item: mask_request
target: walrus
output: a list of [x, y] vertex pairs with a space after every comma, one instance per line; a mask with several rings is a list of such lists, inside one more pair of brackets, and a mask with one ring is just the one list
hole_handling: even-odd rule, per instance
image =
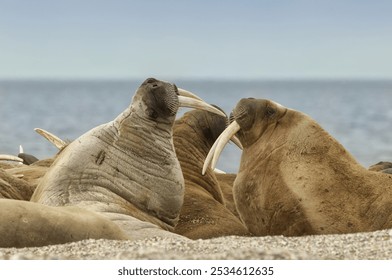
[[24, 200], [29, 201], [35, 189], [36, 188], [24, 180], [18, 178], [7, 172], [9, 170], [4, 170], [0, 168], [0, 198], [12, 199], [19, 200]]
[[23, 164], [28, 165], [33, 164], [35, 162], [39, 161], [39, 159], [33, 155], [31, 154], [25, 153], [23, 148], [21, 144], [19, 147], [19, 154], [16, 156], [23, 160]]
[[372, 165], [367, 169], [371, 171], [376, 171], [385, 173], [392, 174], [392, 162], [387, 162], [381, 161], [373, 165]]
[[192, 239], [204, 239], [222, 236], [233, 235], [249, 235], [248, 231], [239, 219], [235, 216], [225, 207], [225, 203], [223, 195], [214, 171], [212, 169], [208, 169], [205, 176], [201, 176], [201, 172], [205, 157], [214, 142], [226, 126], [227, 118], [222, 116], [203, 111], [194, 110], [185, 114], [180, 119], [176, 120], [173, 129], [173, 138], [176, 154], [180, 163], [185, 182], [185, 192], [184, 201], [181, 211], [179, 221], [175, 228], [174, 232]]
[[172, 128], [177, 111], [180, 106], [208, 110], [217, 114], [224, 115], [221, 111], [202, 101], [189, 92], [178, 88], [174, 84], [149, 78], [138, 88], [129, 107], [112, 121], [94, 128], [67, 145], [56, 158], [51, 166], [39, 183], [30, 201], [50, 206], [75, 206], [102, 215], [117, 225], [132, 239], [145, 238], [151, 236], [173, 236], [172, 231], [178, 220], [184, 197], [184, 180], [179, 163], [174, 150], [172, 135]]
[[[47, 165], [47, 163], [54, 159], [47, 159], [45, 160], [37, 161], [29, 165], [25, 165], [25, 164], [11, 168], [7, 169], [6, 171], [8, 174], [20, 179], [24, 181], [30, 185], [33, 190], [35, 190], [43, 176], [45, 175], [48, 170], [50, 166]], [[30, 200], [31, 196], [29, 198], [24, 200]]]
[[16, 156], [4, 154], [0, 154], [0, 168], [2, 169], [6, 169], [15, 167], [16, 164], [22, 164], [24, 160]]
[[72, 242], [90, 238], [95, 239], [108, 239], [123, 240], [128, 239], [127, 235], [116, 225], [111, 221], [103, 216], [93, 212], [73, 206], [57, 207], [53, 207], [26, 201], [20, 201], [9, 199], [0, 199], [0, 211], [1, 215], [0, 230], [1, 235], [0, 242], [0, 247], [19, 247], [42, 246]]
[[307, 115], [269, 100], [248, 98], [240, 100], [231, 114], [231, 123], [218, 139], [214, 149], [209, 152], [204, 168], [208, 166], [211, 160], [214, 166], [227, 140], [234, 134], [240, 139], [243, 149], [239, 170], [234, 183], [233, 194], [236, 206], [241, 218], [251, 233], [255, 235], [279, 235], [294, 236], [316, 234], [331, 234], [373, 231], [392, 227], [392, 175], [369, 171], [358, 163], [350, 153], [315, 121]]
[[[3, 172], [0, 172], [0, 180], [2, 181], [1, 186], [0, 197], [5, 198], [29, 201], [40, 180], [47, 171], [53, 162], [56, 155], [54, 157], [41, 160], [32, 155], [24, 153], [21, 145], [20, 148], [20, 152], [18, 156], [6, 155], [0, 155], [0, 161], [5, 160], [13, 162], [17, 162], [17, 164], [10, 164], [2, 163], [0, 170], [3, 169]], [[44, 131], [45, 133], [50, 134], [49, 132]], [[27, 154], [27, 158], [23, 156]]]

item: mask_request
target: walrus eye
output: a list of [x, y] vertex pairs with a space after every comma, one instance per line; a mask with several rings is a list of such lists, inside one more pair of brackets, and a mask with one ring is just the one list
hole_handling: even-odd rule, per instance
[[273, 117], [276, 112], [276, 110], [270, 107], [267, 107], [266, 110], [266, 115], [269, 117]]

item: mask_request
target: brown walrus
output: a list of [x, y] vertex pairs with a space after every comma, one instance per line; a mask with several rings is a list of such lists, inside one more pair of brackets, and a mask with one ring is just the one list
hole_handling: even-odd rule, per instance
[[12, 175], [7, 172], [9, 170], [4, 170], [0, 168], [0, 198], [12, 199], [19, 200], [24, 200], [29, 201], [35, 189], [35, 187], [30, 184], [24, 180], [23, 180]]
[[[254, 235], [284, 235], [291, 236], [311, 234], [325, 234], [373, 231], [392, 227], [392, 175], [369, 171], [359, 164], [347, 151], [344, 147], [329, 134], [315, 121], [305, 114], [282, 106], [272, 101], [250, 98], [240, 100], [232, 113], [232, 122], [219, 138], [216, 149], [210, 151], [208, 159], [213, 155], [213, 167], [227, 139], [234, 134], [240, 139], [243, 149], [239, 170], [234, 185], [234, 198], [240, 217]], [[210, 161], [205, 162], [206, 167]]]
[[215, 175], [219, 183], [220, 188], [221, 188], [225, 203], [226, 208], [230, 210], [236, 217], [240, 218], [240, 217], [236, 208], [233, 195], [233, 187], [236, 176], [236, 174], [230, 173], [215, 173]]
[[179, 222], [175, 228], [175, 232], [192, 239], [203, 239], [229, 235], [249, 235], [248, 231], [238, 218], [231, 213], [226, 207], [223, 195], [214, 171], [212, 169], [208, 169], [205, 176], [201, 176], [201, 172], [204, 160], [209, 150], [219, 135], [226, 127], [227, 118], [208, 112], [195, 110], [190, 112], [185, 113], [183, 117], [176, 121], [173, 130], [173, 139], [176, 153], [180, 163], [185, 182], [185, 191], [184, 202], [181, 210]]

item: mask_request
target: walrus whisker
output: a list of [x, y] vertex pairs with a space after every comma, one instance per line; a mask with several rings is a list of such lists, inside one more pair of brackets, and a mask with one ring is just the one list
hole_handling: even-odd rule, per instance
[[21, 162], [19, 163], [23, 162], [23, 159], [20, 158], [16, 156], [10, 155], [0, 154], [0, 160], [10, 161]]
[[60, 150], [64, 148], [67, 144], [67, 143], [55, 135], [43, 129], [39, 128], [35, 128], [34, 131], [35, 131], [46, 139]]
[[186, 107], [203, 110], [207, 111], [226, 117], [226, 115], [222, 112], [214, 107], [198, 99], [196, 99], [180, 95], [179, 97], [178, 95], [179, 102], [179, 106], [182, 107]]

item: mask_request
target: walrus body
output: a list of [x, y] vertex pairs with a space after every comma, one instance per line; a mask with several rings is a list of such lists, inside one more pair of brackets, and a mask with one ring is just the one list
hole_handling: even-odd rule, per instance
[[0, 243], [0, 247], [19, 247], [40, 246], [72, 242], [90, 238], [97, 239], [113, 239], [120, 240], [128, 238], [119, 227], [105, 217], [87, 210], [76, 207], [53, 207], [25, 201], [18, 201], [10, 199], [0, 199], [0, 209], [1, 217], [0, 230], [1, 234]]
[[[133, 120], [139, 117], [127, 110], [113, 122], [97, 127], [69, 144], [56, 159], [52, 166], [42, 179], [30, 201], [55, 206], [74, 205], [109, 216], [114, 216], [113, 220], [124, 222], [128, 216], [136, 217], [137, 219], [155, 224], [167, 230], [174, 226], [177, 220], [183, 197], [183, 180], [179, 164], [175, 156], [171, 138], [171, 125], [163, 124], [161, 129], [154, 121]], [[145, 185], [144, 183], [154, 180], [154, 184]], [[130, 136], [125, 139], [122, 134]], [[133, 220], [130, 225], [133, 229]]]
[[240, 217], [236, 208], [233, 195], [233, 187], [236, 176], [236, 174], [230, 174], [232, 173], [225, 174], [219, 173], [215, 173], [215, 175], [219, 183], [219, 185], [223, 195], [226, 208], [230, 210], [236, 217], [240, 219]]
[[24, 200], [29, 201], [35, 189], [36, 188], [24, 180], [17, 178], [13, 176], [7, 172], [9, 170], [4, 170], [0, 169], [0, 198], [12, 199], [19, 200]]
[[47, 165], [47, 163], [52, 161], [52, 159], [48, 159], [46, 160], [38, 161], [30, 165], [22, 165], [9, 169], [5, 170], [8, 174], [19, 178], [23, 181], [30, 185], [33, 191], [30, 195], [30, 197], [25, 197], [27, 198], [23, 200], [30, 200], [31, 197], [34, 191], [37, 187], [40, 181], [49, 169], [50, 165]]
[[202, 111], [192, 111], [187, 113], [180, 119], [176, 121], [173, 129], [174, 133], [173, 136], [176, 153], [181, 166], [185, 182], [185, 191], [184, 202], [181, 210], [179, 222], [175, 228], [176, 233], [183, 235], [192, 239], [203, 239], [229, 235], [248, 235], [249, 233], [245, 227], [238, 218], [233, 215], [225, 206], [224, 198], [214, 171], [209, 169], [204, 177], [200, 174], [206, 156], [213, 143], [219, 135], [224, 130], [226, 123], [226, 118]]
[[330, 135], [308, 116], [300, 112], [289, 109], [269, 100], [242, 99], [233, 111], [232, 116], [234, 121], [229, 127], [234, 128], [243, 146], [240, 167], [234, 183], [234, 199], [241, 218], [251, 232], [256, 235], [284, 235], [291, 236], [313, 234], [325, 234], [373, 231], [392, 227], [392, 175], [369, 171], [363, 167]]

